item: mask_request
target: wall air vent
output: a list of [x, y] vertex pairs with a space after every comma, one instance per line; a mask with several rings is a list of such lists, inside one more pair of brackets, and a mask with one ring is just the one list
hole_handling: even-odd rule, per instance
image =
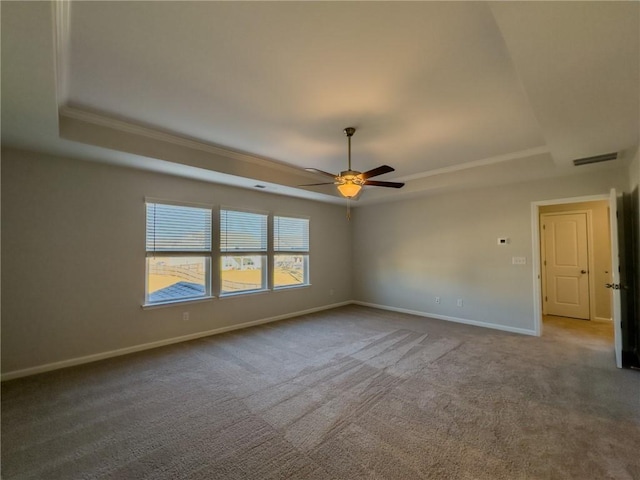
[[605, 154], [577, 159], [573, 161], [574, 165], [578, 166], [596, 163], [608, 161], [617, 159], [619, 153], [615, 152]]

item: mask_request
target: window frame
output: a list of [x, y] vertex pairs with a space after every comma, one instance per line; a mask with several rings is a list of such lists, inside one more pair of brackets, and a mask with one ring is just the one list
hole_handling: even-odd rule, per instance
[[[271, 231], [270, 239], [271, 241], [271, 264], [272, 268], [271, 283], [272, 281], [271, 290], [276, 291], [306, 287], [311, 286], [310, 265], [311, 235], [311, 221], [308, 216], [279, 213], [277, 214], [272, 214], [270, 219]], [[302, 220], [306, 220], [307, 224], [307, 250], [276, 249], [275, 243], [276, 237], [275, 227], [276, 221], [276, 217], [287, 219]], [[304, 279], [303, 283], [298, 284], [275, 286], [275, 276], [276, 268], [275, 264], [277, 255], [288, 255], [292, 256], [299, 255], [303, 257]]]
[[[145, 196], [143, 206], [145, 213], [145, 250], [144, 301], [142, 308], [151, 309], [160, 307], [208, 301], [217, 297], [221, 299], [231, 297], [281, 291], [311, 286], [310, 262], [311, 250], [311, 220], [309, 216], [252, 209], [230, 206], [171, 200]], [[185, 250], [157, 251], [147, 249], [148, 227], [147, 223], [148, 213], [147, 204], [156, 204], [204, 209], [209, 210], [210, 232], [210, 249], [201, 251]], [[205, 294], [200, 296], [185, 297], [153, 302], [149, 301], [149, 266], [148, 259], [156, 257], [203, 257], [205, 265]], [[222, 251], [222, 211], [229, 211], [259, 215], [266, 218], [266, 250], [245, 249]], [[222, 283], [222, 266], [224, 257], [230, 256], [246, 257], [251, 256], [262, 257], [261, 288], [223, 292]], [[307, 250], [275, 249], [276, 237], [275, 227], [277, 218], [307, 220]], [[303, 256], [304, 283], [275, 286], [276, 259], [277, 255]]]
[[[251, 294], [267, 292], [272, 290], [270, 270], [271, 229], [270, 213], [265, 211], [227, 206], [219, 206], [217, 218], [217, 236], [216, 238], [218, 247], [217, 260], [217, 291], [219, 298], [223, 298]], [[227, 211], [261, 216], [265, 218], [265, 249], [242, 249], [223, 251], [222, 247], [223, 237], [222, 233], [223, 219], [223, 211]], [[261, 287], [257, 288], [237, 291], [223, 291], [222, 267], [224, 258], [229, 256], [246, 257], [255, 256], [262, 257], [261, 283]]]
[[[213, 249], [214, 235], [214, 209], [212, 205], [197, 203], [176, 201], [150, 197], [145, 197], [143, 205], [145, 210], [145, 287], [143, 308], [149, 308], [158, 307], [166, 305], [171, 305], [205, 301], [214, 298], [213, 292], [212, 277], [213, 266], [215, 265]], [[209, 234], [210, 238], [210, 245], [208, 250], [204, 249], [200, 251], [186, 250], [173, 250], [169, 251], [149, 250], [147, 246], [148, 228], [147, 224], [149, 204], [163, 205], [208, 210], [210, 230]], [[197, 257], [204, 258], [204, 283], [205, 291], [203, 295], [188, 297], [177, 298], [163, 301], [157, 301], [153, 302], [149, 300], [149, 269], [148, 258], [158, 258], [159, 257], [173, 258], [186, 257]]]

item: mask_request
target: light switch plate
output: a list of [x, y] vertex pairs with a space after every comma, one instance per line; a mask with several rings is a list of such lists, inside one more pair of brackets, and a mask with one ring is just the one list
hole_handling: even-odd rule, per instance
[[526, 265], [526, 257], [512, 257], [512, 264], [515, 265]]

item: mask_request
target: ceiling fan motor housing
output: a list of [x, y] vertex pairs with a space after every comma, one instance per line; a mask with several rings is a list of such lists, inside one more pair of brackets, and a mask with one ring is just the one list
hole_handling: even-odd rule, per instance
[[347, 170], [340, 172], [340, 175], [335, 178], [339, 181], [342, 179], [346, 180], [350, 180], [354, 183], [359, 184], [364, 184], [365, 180], [361, 176], [361, 172], [352, 170]]

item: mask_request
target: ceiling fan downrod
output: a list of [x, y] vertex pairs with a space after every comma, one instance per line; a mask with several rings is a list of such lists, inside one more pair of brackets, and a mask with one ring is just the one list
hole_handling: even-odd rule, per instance
[[348, 127], [343, 130], [345, 134], [348, 138], [348, 171], [351, 171], [351, 138], [355, 132], [357, 130], [353, 127]]

